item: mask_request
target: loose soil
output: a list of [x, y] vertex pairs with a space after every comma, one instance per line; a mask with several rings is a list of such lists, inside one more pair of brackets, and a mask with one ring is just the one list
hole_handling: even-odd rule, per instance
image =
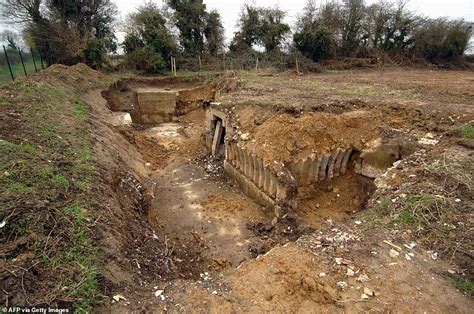
[[[232, 116], [237, 136], [248, 133], [245, 145], [269, 163], [282, 163], [345, 146], [360, 147], [378, 137], [399, 134], [414, 141], [424, 137], [439, 140], [435, 146], [425, 145], [374, 181], [351, 171], [333, 180], [300, 189], [298, 206], [276, 220], [273, 208], [258, 206], [222, 169], [223, 156], [211, 157], [205, 146], [205, 108], [192, 111], [168, 123], [151, 126], [117, 125], [114, 111], [126, 110], [127, 93], [118, 103], [112, 94], [93, 87], [98, 81], [110, 78], [80, 67], [52, 67], [49, 76], [28, 78], [34, 82], [46, 81], [59, 86], [76, 84], [75, 93], [90, 106], [88, 121], [96, 172], [91, 197], [95, 198], [96, 209], [91, 212], [91, 240], [99, 249], [95, 260], [99, 290], [105, 297], [93, 306], [96, 312], [196, 312], [341, 312], [382, 311], [411, 312], [416, 311], [469, 313], [473, 304], [467, 289], [460, 290], [459, 282], [472, 283], [472, 159], [472, 148], [457, 145], [471, 140], [455, 128], [471, 123], [474, 118], [472, 72], [449, 72], [405, 69], [349, 71], [303, 76], [288, 74], [264, 76], [253, 73], [240, 73], [244, 82], [220, 83], [219, 100]], [[11, 260], [9, 246], [25, 248], [21, 243], [9, 240], [2, 244], [2, 258], [12, 264], [2, 264], [2, 282], [7, 283], [4, 296], [26, 305], [22, 285], [12, 285], [17, 275], [7, 271], [20, 261]], [[142, 88], [157, 85], [176, 88], [191, 81], [185, 80], [139, 78], [120, 83]], [[39, 285], [30, 294], [45, 304], [73, 306], [77, 300], [66, 300], [62, 295], [45, 302]], [[40, 257], [33, 257], [18, 265], [28, 270]], [[11, 116], [1, 111], [6, 124], [19, 127]], [[23, 257], [35, 253], [31, 246], [22, 251]], [[44, 269], [48, 276], [51, 285], [54, 272]], [[13, 136], [2, 128], [2, 139]], [[463, 87], [452, 87], [451, 80]], [[44, 211], [53, 210], [46, 205]]]

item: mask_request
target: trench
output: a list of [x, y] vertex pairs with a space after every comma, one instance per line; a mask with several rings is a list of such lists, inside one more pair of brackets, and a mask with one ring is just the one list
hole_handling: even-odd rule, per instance
[[328, 220], [343, 221], [364, 208], [375, 190], [374, 179], [363, 170], [360, 157], [362, 152], [354, 148], [342, 147], [303, 159], [290, 161], [277, 171], [266, 165], [264, 160], [235, 141], [236, 135], [229, 117], [224, 111], [216, 108], [215, 97], [216, 85], [196, 86], [192, 83], [175, 88], [157, 86], [149, 87], [128, 85], [118, 88], [114, 86], [102, 94], [113, 113], [113, 124], [140, 152], [150, 170], [149, 180], [153, 196], [146, 218], [157, 234], [185, 250], [190, 249], [199, 252], [185, 261], [177, 259], [178, 269], [180, 263], [192, 263], [195, 267], [186, 267], [187, 271], [176, 275], [183, 278], [198, 278], [204, 272], [222, 273], [234, 269], [242, 263], [268, 251], [274, 246], [295, 240], [305, 233], [311, 232], [328, 223]]

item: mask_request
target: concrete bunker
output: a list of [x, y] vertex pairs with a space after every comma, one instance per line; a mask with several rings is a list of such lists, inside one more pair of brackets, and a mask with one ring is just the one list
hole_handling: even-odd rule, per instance
[[188, 79], [182, 78], [152, 78], [122, 79], [115, 83], [107, 90], [102, 92], [103, 97], [108, 101], [109, 109], [116, 112], [126, 112], [130, 114], [133, 123], [145, 125], [152, 125], [160, 123], [173, 122], [176, 117], [187, 114], [189, 112], [203, 107], [203, 105], [208, 104], [214, 100], [216, 96], [216, 83], [211, 80], [197, 77]]
[[[225, 154], [225, 139], [227, 131], [227, 126], [228, 124], [226, 115], [222, 112], [211, 107], [206, 111], [206, 125], [207, 129], [206, 142], [206, 146], [209, 147], [213, 156]], [[213, 103], [209, 104], [212, 106], [218, 105], [218, 103]]]
[[[388, 137], [387, 133], [366, 127], [373, 125], [370, 114], [365, 116], [366, 113], [329, 116], [321, 113], [316, 114], [324, 115], [323, 124], [319, 129], [313, 129], [306, 137], [319, 136], [322, 140], [304, 144], [305, 139], [298, 140], [298, 132], [309, 132], [304, 127], [300, 127], [298, 118], [287, 117], [290, 122], [290, 132], [296, 133], [295, 140], [296, 144], [291, 146], [286, 157], [272, 160], [269, 152], [275, 151], [274, 156], [280, 157], [278, 143], [279, 136], [277, 128], [274, 136], [259, 136], [266, 132], [265, 125], [271, 122], [253, 122], [252, 114], [245, 113], [246, 107], [240, 111], [235, 105], [231, 107], [212, 102], [206, 113], [206, 121], [207, 131], [205, 135], [207, 146], [213, 156], [224, 150], [223, 168], [240, 186], [244, 192], [260, 204], [274, 208], [296, 208], [307, 199], [329, 191], [339, 191], [332, 185], [349, 179], [353, 186], [347, 186], [347, 193], [353, 193], [362, 195], [354, 208], [363, 206], [375, 190], [374, 179], [380, 176], [397, 161], [415, 151], [416, 145], [399, 133]], [[344, 129], [338, 133], [340, 140], [329, 131], [331, 127]], [[280, 119], [281, 113], [276, 113], [268, 121]], [[283, 132], [281, 147], [289, 144], [283, 140], [285, 135]], [[273, 149], [264, 149], [273, 144]], [[330, 124], [331, 119], [339, 122]], [[318, 115], [309, 119], [319, 119]], [[261, 138], [269, 141], [259, 142]], [[336, 193], [338, 198], [341, 193]]]

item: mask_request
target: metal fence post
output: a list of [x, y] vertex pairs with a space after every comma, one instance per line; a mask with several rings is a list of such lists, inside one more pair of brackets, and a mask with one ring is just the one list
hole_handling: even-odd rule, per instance
[[34, 64], [35, 72], [38, 72], [37, 66], [35, 60], [33, 50], [30, 46], [30, 50], [32, 58]]
[[20, 58], [23, 68], [25, 76], [27, 76], [26, 68], [24, 62], [20, 48], [18, 48], [18, 50]]
[[40, 57], [41, 67], [44, 71], [44, 69], [43, 59], [41, 53], [40, 51], [39, 55]]
[[7, 51], [4, 45], [3, 46], [4, 51], [5, 55], [5, 56], [9, 70], [10, 71], [11, 79], [14, 80], [14, 77], [10, 62], [8, 56]]

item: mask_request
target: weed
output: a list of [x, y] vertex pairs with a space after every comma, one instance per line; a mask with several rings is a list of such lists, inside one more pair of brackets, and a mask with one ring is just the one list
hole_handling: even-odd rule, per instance
[[79, 120], [80, 121], [82, 122], [86, 120], [87, 116], [87, 106], [82, 100], [78, 99], [75, 101], [74, 108], [74, 113]]
[[27, 152], [27, 153], [32, 155], [36, 155], [37, 153], [36, 146], [35, 148], [32, 144], [26, 143], [22, 143], [21, 145], [25, 152]]
[[83, 223], [87, 220], [86, 219], [84, 211], [84, 206], [81, 205], [77, 203], [75, 203], [68, 206], [63, 209], [63, 213], [67, 215], [67, 216], [71, 216], [78, 223]]
[[69, 186], [69, 182], [64, 176], [60, 175], [53, 175], [51, 179], [52, 184], [56, 187], [58, 188], [62, 188], [67, 189]]
[[454, 284], [456, 288], [470, 296], [473, 296], [474, 294], [474, 283], [471, 279], [467, 278], [464, 278], [459, 277], [455, 278], [450, 278], [450, 281]]
[[466, 124], [459, 125], [455, 127], [455, 130], [461, 137], [469, 139], [474, 139], [474, 125], [466, 123]]
[[389, 198], [382, 198], [380, 201], [379, 208], [382, 214], [388, 214], [390, 210], [390, 203], [391, 203]]
[[423, 169], [428, 172], [439, 176], [445, 179], [449, 177], [464, 185], [468, 187], [468, 189], [472, 189], [472, 185], [473, 179], [472, 175], [474, 172], [474, 163], [470, 160], [459, 160], [454, 156], [443, 154], [441, 158], [433, 160], [424, 164]]
[[9, 189], [10, 192], [17, 192], [22, 193], [28, 191], [29, 189], [25, 184], [17, 182], [17, 183], [12, 184]]

